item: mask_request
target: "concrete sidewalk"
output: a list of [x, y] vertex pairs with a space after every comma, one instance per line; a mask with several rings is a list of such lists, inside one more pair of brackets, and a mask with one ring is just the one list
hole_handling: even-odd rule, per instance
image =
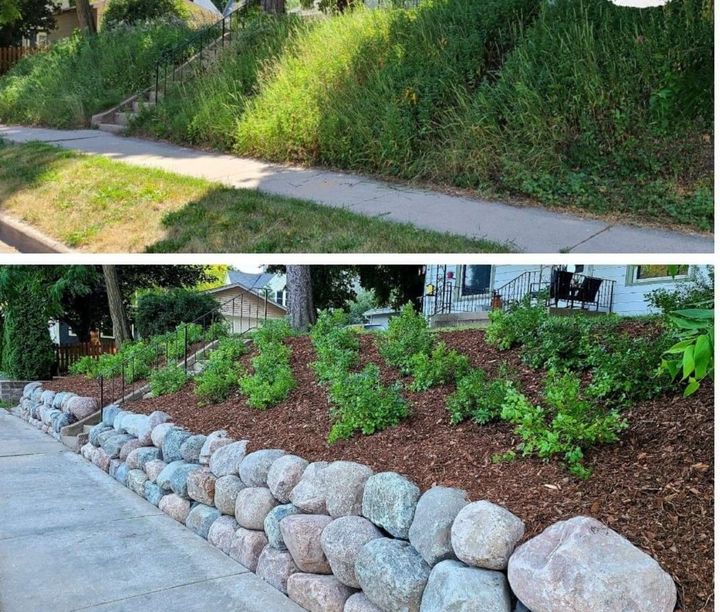
[[118, 136], [94, 130], [59, 130], [4, 126], [0, 125], [0, 137], [15, 142], [43, 141], [74, 150], [101, 155], [135, 165], [162, 169], [184, 175], [208, 179], [232, 187], [256, 189], [266, 193], [304, 199], [365, 215], [414, 224], [418, 227], [494, 241], [518, 251], [542, 253], [564, 252], [583, 253], [690, 253], [713, 252], [713, 238], [707, 236], [604, 222], [532, 207], [522, 207], [391, 184], [352, 174], [272, 164], [256, 160], [206, 152], [162, 143]]
[[303, 612], [300, 608], [262, 580], [79, 456], [0, 408], [0, 609], [4, 612], [33, 612], [82, 610], [125, 611], [146, 610], [183, 611]]

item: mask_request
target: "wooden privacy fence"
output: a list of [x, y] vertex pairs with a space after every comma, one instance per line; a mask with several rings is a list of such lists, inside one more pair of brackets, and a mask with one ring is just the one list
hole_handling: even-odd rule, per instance
[[24, 56], [36, 53], [44, 50], [40, 47], [33, 48], [27, 47], [0, 47], [0, 75], [6, 72], [18, 61]]
[[72, 345], [60, 345], [55, 347], [57, 367], [58, 373], [66, 373], [71, 365], [83, 357], [88, 356], [96, 358], [103, 354], [112, 354], [116, 353], [116, 349], [114, 340], [104, 339], [99, 343], [84, 342]]

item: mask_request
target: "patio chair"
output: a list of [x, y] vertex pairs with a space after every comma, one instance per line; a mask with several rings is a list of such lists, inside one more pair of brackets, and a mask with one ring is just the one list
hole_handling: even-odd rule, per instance
[[571, 272], [560, 270], [553, 270], [550, 285], [550, 299], [554, 300], [556, 307], [561, 300], [573, 302], [576, 298], [575, 289], [572, 284], [573, 278], [573, 273]]
[[600, 287], [603, 281], [603, 279], [591, 277], [585, 277], [582, 282], [582, 283], [577, 292], [576, 300], [581, 302], [582, 308], [586, 308], [587, 304], [596, 304], [599, 309], [599, 305], [597, 295]]

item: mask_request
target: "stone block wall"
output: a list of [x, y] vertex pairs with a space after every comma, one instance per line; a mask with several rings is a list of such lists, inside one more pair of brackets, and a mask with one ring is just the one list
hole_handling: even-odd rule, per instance
[[[614, 612], [618, 610], [672, 612], [677, 596], [673, 580], [656, 561], [597, 520], [581, 516], [553, 524], [541, 534], [521, 544], [524, 534], [523, 520], [488, 500], [471, 501], [461, 489], [437, 486], [423, 492], [405, 476], [392, 472], [375, 473], [366, 465], [344, 461], [312, 463], [277, 448], [248, 452], [248, 440], [232, 440], [224, 430], [201, 436], [173, 424], [166, 412], [138, 415], [113, 405], [104, 408], [102, 421], [92, 429], [79, 454], [253, 572], [310, 612], [375, 612], [469, 610], [496, 612]], [[52, 421], [62, 415], [89, 409], [89, 399], [51, 395], [35, 383], [26, 386], [18, 414], [48, 433], [56, 432]]]

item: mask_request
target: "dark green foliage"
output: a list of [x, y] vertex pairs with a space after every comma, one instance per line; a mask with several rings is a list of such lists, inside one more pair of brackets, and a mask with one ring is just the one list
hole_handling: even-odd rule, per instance
[[329, 443], [348, 438], [357, 432], [370, 435], [399, 423], [408, 416], [409, 409], [401, 394], [401, 386], [397, 384], [388, 387], [382, 383], [378, 366], [368, 365], [360, 372], [348, 373], [345, 377], [334, 380], [330, 387], [330, 396], [333, 406], [331, 413], [333, 424], [328, 437]]
[[537, 331], [540, 326], [548, 317], [547, 308], [542, 304], [532, 305], [529, 297], [506, 311], [500, 310], [494, 310], [489, 313], [491, 324], [486, 333], [486, 341], [490, 344], [505, 350], [526, 343]]
[[163, 368], [153, 371], [150, 377], [150, 387], [153, 394], [156, 397], [178, 392], [184, 387], [188, 380], [188, 376], [182, 366], [170, 365]]
[[515, 433], [523, 439], [520, 447], [524, 455], [536, 454], [542, 458], [549, 458], [558, 454], [568, 466], [569, 471], [580, 478], [588, 478], [591, 472], [583, 465], [584, 451], [596, 445], [616, 442], [620, 433], [628, 426], [616, 411], [607, 410], [588, 400], [582, 395], [580, 378], [568, 373], [564, 374], [549, 373], [545, 389], [543, 406], [535, 406], [511, 385], [507, 390], [501, 413], [501, 418], [515, 425]]
[[707, 278], [696, 271], [692, 272], [690, 278], [680, 284], [669, 289], [661, 288], [651, 291], [646, 297], [647, 302], [650, 306], [659, 310], [666, 316], [675, 311], [698, 307], [705, 307], [713, 304], [714, 294], [714, 271], [711, 267]]
[[[20, 46], [24, 38], [34, 40], [39, 32], [51, 31], [55, 29], [56, 25], [55, 13], [59, 7], [58, 4], [44, 0], [16, 0], [15, 6], [20, 16], [9, 23], [0, 23], [0, 47], [7, 47]], [[0, 16], [4, 10], [0, 8]]]
[[[182, 323], [189, 323], [209, 313], [218, 307], [218, 303], [211, 295], [186, 288], [176, 288], [165, 291], [154, 291], [141, 295], [138, 300], [134, 319], [139, 335], [144, 338], [156, 336], [175, 329]], [[203, 323], [209, 325], [213, 319], [209, 317]]]
[[207, 363], [204, 369], [196, 378], [195, 393], [203, 403], [218, 403], [227, 399], [233, 390], [239, 388], [240, 380], [243, 373], [237, 359], [247, 352], [247, 347], [242, 339], [234, 337], [228, 337], [220, 339], [215, 349], [211, 352]]
[[179, 18], [185, 15], [178, 0], [110, 0], [103, 14], [103, 28], [108, 29], [122, 25], [132, 25], [139, 22], [144, 22], [160, 18]]
[[261, 348], [266, 345], [281, 343], [287, 338], [293, 335], [293, 331], [289, 323], [286, 319], [275, 319], [277, 320], [268, 319], [256, 330], [252, 332], [252, 340], [254, 344]]
[[3, 371], [12, 377], [22, 380], [48, 379], [52, 375], [55, 363], [55, 355], [52, 342], [48, 332], [48, 323], [45, 306], [42, 302], [47, 296], [37, 293], [28, 285], [26, 299], [15, 302], [10, 309], [5, 306], [4, 315], [2, 360]]
[[324, 382], [329, 382], [337, 378], [342, 378], [344, 374], [356, 366], [359, 360], [359, 340], [355, 331], [349, 327], [349, 317], [343, 310], [335, 310], [321, 311], [316, 322], [311, 331], [311, 339], [317, 354], [317, 360], [313, 364], [314, 371], [320, 380]]
[[500, 379], [489, 379], [485, 371], [481, 369], [474, 369], [458, 378], [456, 391], [448, 398], [447, 407], [451, 415], [451, 422], [456, 425], [467, 419], [471, 419], [476, 423], [482, 425], [498, 420], [510, 383]]
[[414, 391], [423, 391], [436, 386], [449, 383], [462, 376], [470, 369], [468, 358], [454, 350], [449, 350], [443, 342], [438, 342], [429, 354], [422, 352], [412, 356], [410, 362], [410, 373], [414, 379], [410, 388]]
[[384, 359], [394, 366], [398, 368], [405, 374], [410, 374], [412, 369], [412, 358], [418, 354], [429, 354], [433, 346], [433, 338], [423, 315], [416, 313], [411, 304], [407, 304], [402, 309], [400, 315], [391, 319], [387, 331], [379, 336], [379, 350]]

